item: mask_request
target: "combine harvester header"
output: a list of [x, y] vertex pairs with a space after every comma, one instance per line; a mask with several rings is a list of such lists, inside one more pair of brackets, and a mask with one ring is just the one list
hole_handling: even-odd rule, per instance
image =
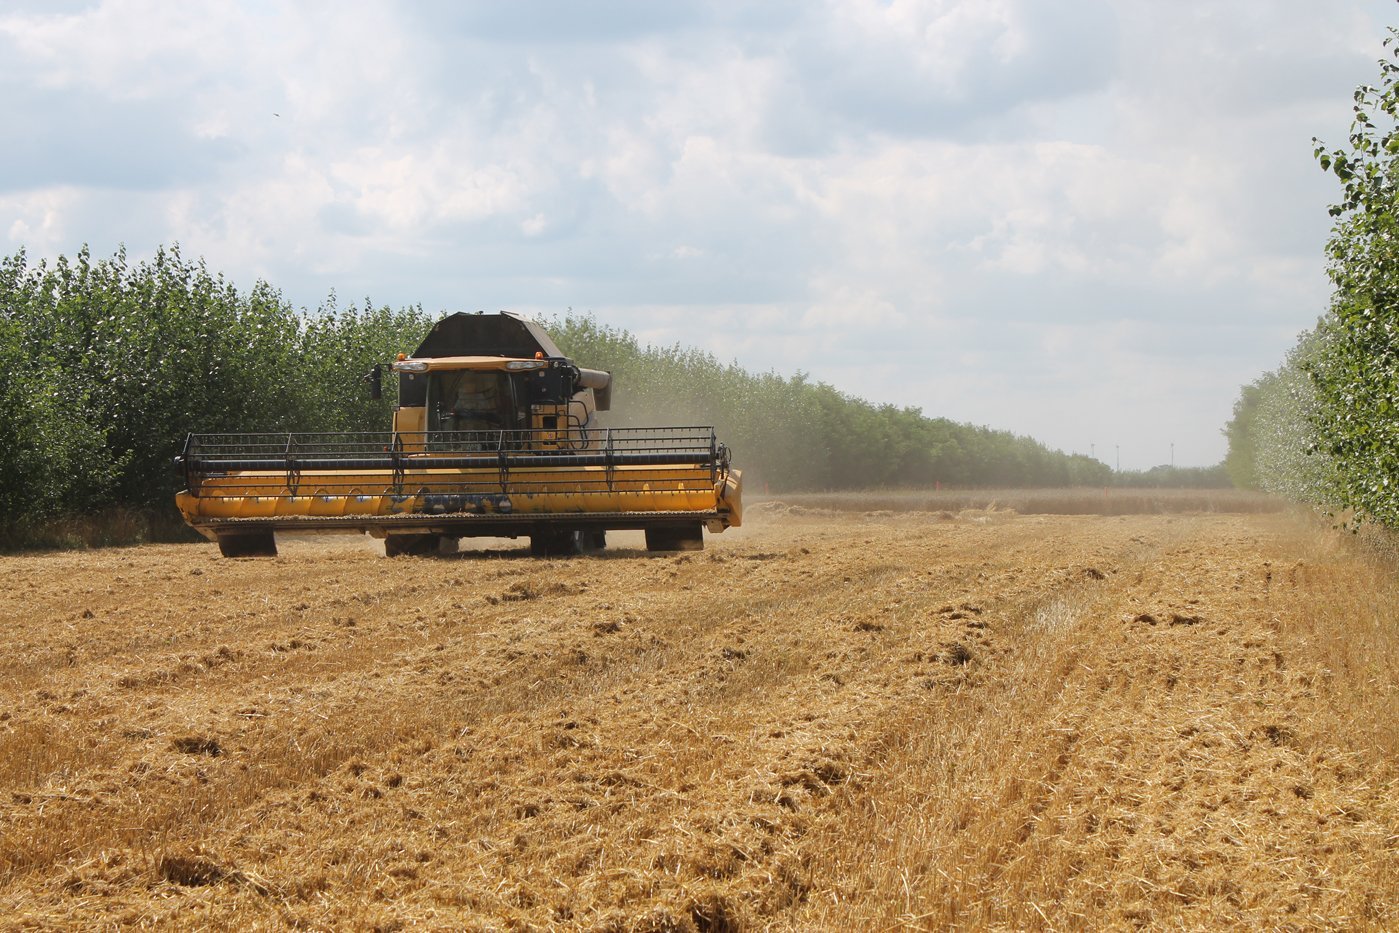
[[576, 554], [602, 549], [608, 529], [644, 529], [648, 550], [702, 549], [704, 527], [715, 533], [741, 523], [740, 475], [711, 427], [604, 428], [595, 415], [610, 408], [611, 374], [574, 365], [539, 326], [512, 314], [455, 314], [440, 320], [413, 355], [376, 368], [368, 376], [373, 397], [380, 397], [384, 368], [400, 379], [392, 432], [344, 434], [191, 435], [176, 462], [187, 483], [176, 502], [186, 520], [230, 557], [276, 555], [275, 531], [360, 531], [384, 539], [388, 556], [435, 553], [446, 543], [474, 536], [528, 537], [536, 555]]

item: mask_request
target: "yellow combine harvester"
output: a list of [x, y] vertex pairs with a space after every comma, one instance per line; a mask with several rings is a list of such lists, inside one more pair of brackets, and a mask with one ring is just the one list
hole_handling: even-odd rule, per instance
[[[538, 325], [511, 314], [458, 314], [442, 318], [413, 355], [387, 364], [400, 381], [392, 432], [375, 434], [191, 435], [177, 463], [187, 481], [176, 502], [186, 520], [230, 557], [276, 555], [276, 531], [349, 531], [383, 538], [388, 556], [434, 553], [459, 538], [479, 536], [528, 537], [537, 555], [577, 554], [603, 548], [608, 529], [641, 529], [649, 550], [695, 550], [703, 547], [703, 528], [718, 532], [741, 523], [740, 473], [730, 468], [728, 451], [709, 427], [602, 428], [595, 413], [610, 408], [611, 374], [574, 365]], [[370, 373], [373, 397], [379, 397], [383, 366]]]

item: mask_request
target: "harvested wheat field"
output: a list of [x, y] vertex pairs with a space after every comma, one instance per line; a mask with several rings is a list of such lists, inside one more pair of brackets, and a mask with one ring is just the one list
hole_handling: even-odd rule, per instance
[[1392, 929], [1399, 927], [1399, 707], [1395, 567], [1347, 537], [1284, 514], [1072, 515], [827, 511], [766, 502], [700, 554], [649, 555], [623, 533], [602, 557], [550, 561], [501, 545], [448, 557], [384, 559], [366, 538], [288, 540], [275, 560], [222, 560], [208, 543], [2, 557], [0, 688], [0, 926], [45, 929], [109, 926], [672, 930], [960, 928], [1217, 927]]

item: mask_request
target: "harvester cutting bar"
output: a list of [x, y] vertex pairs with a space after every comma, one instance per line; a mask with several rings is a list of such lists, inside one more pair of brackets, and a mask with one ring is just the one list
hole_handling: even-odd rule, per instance
[[[238, 475], [253, 485], [266, 485], [267, 473], [287, 476], [286, 495], [296, 495], [301, 477], [314, 473], [316, 486], [362, 485], [365, 473], [388, 474], [398, 486], [409, 472], [417, 479], [443, 482], [464, 478], [445, 475], [440, 471], [498, 471], [500, 484], [509, 484], [511, 471], [531, 471], [548, 468], [603, 468], [610, 472], [627, 467], [667, 467], [708, 469], [712, 481], [728, 470], [728, 452], [709, 427], [676, 427], [557, 432], [532, 430], [439, 432], [431, 434], [381, 434], [190, 435], [177, 465], [183, 470], [189, 491], [200, 497], [208, 480]], [[664, 480], [664, 474], [646, 473], [648, 481]]]
[[178, 461], [189, 483], [176, 502], [189, 523], [206, 535], [243, 533], [239, 529], [341, 528], [379, 534], [407, 530], [461, 536], [521, 528], [533, 536], [545, 528], [648, 528], [705, 522], [713, 530], [741, 523], [739, 475], [729, 468], [728, 450], [716, 441], [711, 428], [601, 429], [587, 432], [495, 431], [336, 435], [192, 435]]

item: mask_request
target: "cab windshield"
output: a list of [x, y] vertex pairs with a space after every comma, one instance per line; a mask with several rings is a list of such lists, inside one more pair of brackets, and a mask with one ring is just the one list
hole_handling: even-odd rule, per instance
[[525, 427], [525, 413], [517, 402], [517, 385], [511, 374], [499, 371], [449, 370], [430, 373], [428, 389], [428, 431], [434, 432], [514, 430]]

